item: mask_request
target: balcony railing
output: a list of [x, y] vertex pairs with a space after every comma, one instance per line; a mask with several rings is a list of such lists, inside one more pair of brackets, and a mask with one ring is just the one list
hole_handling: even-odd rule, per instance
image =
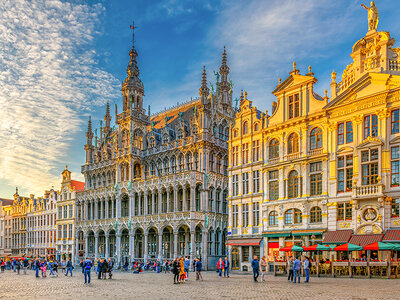
[[268, 160], [268, 164], [271, 164], [269, 165], [274, 164], [275, 164], [280, 162], [280, 158], [278, 156], [277, 158], [273, 158]]
[[285, 157], [286, 159], [284, 160], [288, 161], [295, 160], [295, 159], [299, 159], [301, 157], [301, 153], [299, 151], [298, 153], [294, 153], [286, 155]]
[[369, 185], [357, 186], [353, 188], [353, 197], [360, 197], [377, 195], [382, 194], [382, 189], [383, 185], [381, 184], [376, 184], [374, 185]]
[[323, 149], [317, 149], [313, 150], [310, 150], [309, 152], [309, 156], [313, 156], [320, 155], [323, 153]]

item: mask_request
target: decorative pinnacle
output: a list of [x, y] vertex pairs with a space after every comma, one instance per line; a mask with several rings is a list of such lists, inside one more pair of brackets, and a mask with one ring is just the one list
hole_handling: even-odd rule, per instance
[[333, 73], [332, 71], [331, 76], [332, 82], [336, 82], [336, 77], [337, 73], [333, 70]]
[[308, 67], [309, 73], [311, 73], [311, 66]]
[[91, 116], [89, 116], [88, 127], [88, 132], [92, 132], [92, 129]]
[[202, 87], [206, 87], [207, 86], [207, 82], [206, 71], [205, 66], [203, 66], [202, 81]]
[[324, 91], [324, 95], [325, 93], [324, 99], [327, 99], [328, 98], [328, 94], [327, 96], [328, 92], [326, 88]]
[[279, 78], [279, 84], [281, 84], [282, 80], [283, 79]]
[[106, 115], [109, 116], [110, 116], [110, 113], [109, 100], [107, 100], [106, 111]]
[[241, 103], [244, 99], [243, 92], [243, 88], [241, 91], [240, 101]]
[[245, 100], [247, 100], [247, 96], [248, 94], [246, 90], [244, 93]]
[[222, 57], [222, 65], [226, 65], [227, 63], [227, 59], [226, 48], [224, 45], [224, 49]]
[[294, 60], [293, 65], [293, 71], [297, 70], [296, 69], [296, 62]]

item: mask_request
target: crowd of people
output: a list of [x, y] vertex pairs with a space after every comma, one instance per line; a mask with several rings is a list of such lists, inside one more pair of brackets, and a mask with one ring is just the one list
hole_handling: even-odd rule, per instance
[[[1, 273], [7, 270], [12, 270], [18, 274], [23, 270], [23, 274], [27, 275], [27, 270], [35, 270], [35, 277], [59, 277], [59, 268], [65, 276], [72, 276], [74, 267], [70, 259], [64, 260], [60, 262], [52, 258], [47, 259], [41, 258], [36, 259], [20, 258], [14, 258], [6, 261], [0, 260]], [[159, 259], [146, 261], [133, 261], [130, 265], [127, 261], [117, 266], [117, 268], [127, 272], [130, 269], [133, 273], [141, 273], [145, 271], [153, 271], [159, 273], [163, 272], [168, 273], [172, 272], [174, 276], [174, 284], [180, 284], [184, 283], [188, 280], [191, 264], [188, 256], [174, 259], [173, 261], [167, 260], [163, 262]], [[93, 260], [87, 258], [80, 260], [79, 265], [83, 275], [85, 284], [90, 284], [91, 280], [91, 271], [94, 270], [99, 280], [112, 279], [114, 267], [114, 262], [111, 258], [107, 259], [103, 258], [97, 258]], [[309, 277], [311, 266], [311, 260], [306, 255], [302, 262], [298, 256], [294, 258], [289, 256], [287, 261], [288, 279], [289, 282], [300, 283], [300, 277], [301, 269], [304, 269], [305, 278], [305, 282], [309, 282]], [[261, 282], [265, 282], [265, 276], [268, 270], [268, 261], [264, 255], [260, 260], [255, 256], [251, 263], [254, 282], [258, 282], [258, 278], [261, 272]], [[225, 257], [219, 259], [216, 265], [216, 269], [219, 278], [229, 278], [230, 274], [230, 261]], [[201, 259], [197, 258], [193, 260], [192, 270], [196, 273], [195, 281], [203, 280], [202, 272], [202, 264]]]

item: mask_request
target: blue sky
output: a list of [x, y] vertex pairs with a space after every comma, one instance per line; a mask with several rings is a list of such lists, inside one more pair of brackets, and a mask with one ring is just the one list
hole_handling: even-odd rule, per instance
[[[134, 19], [136, 27], [135, 42], [141, 75], [145, 88], [145, 109], [150, 104], [152, 113], [197, 96], [203, 64], [207, 68], [209, 79], [215, 80], [212, 71], [219, 68], [223, 46], [227, 47], [230, 76], [234, 83], [234, 99], [243, 88], [257, 107], [262, 110], [270, 109], [274, 97], [271, 93], [280, 77], [284, 80], [292, 68], [292, 61], [296, 61], [301, 73], [306, 74], [309, 64], [319, 81], [315, 90], [322, 95], [325, 88], [329, 90], [330, 74], [333, 69], [340, 75], [351, 59], [349, 54], [354, 43], [365, 35], [367, 28], [367, 12], [360, 6], [361, 2], [344, 0], [332, 1], [309, 0], [293, 1], [227, 1], [219, 0], [188, 1], [184, 0], [146, 1], [113, 1], [8, 0], [0, 2], [0, 152], [0, 196], [11, 198], [17, 185], [21, 194], [43, 195], [44, 190], [52, 187], [59, 188], [62, 170], [67, 163], [75, 179], [81, 180], [80, 168], [85, 158], [84, 149], [87, 120], [90, 114], [96, 128], [104, 113], [106, 100], [110, 100], [113, 118], [115, 102], [121, 107], [120, 83], [125, 77], [132, 37], [129, 26]], [[400, 38], [400, 22], [396, 16], [396, 1], [376, 1], [380, 16], [379, 30], [390, 31], [394, 38]]]

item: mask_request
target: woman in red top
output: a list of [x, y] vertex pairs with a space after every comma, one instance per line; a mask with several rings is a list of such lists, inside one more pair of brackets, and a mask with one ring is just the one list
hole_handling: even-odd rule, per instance
[[217, 263], [217, 269], [219, 273], [219, 277], [221, 278], [222, 277], [222, 273], [224, 268], [224, 263], [222, 259], [221, 257]]

